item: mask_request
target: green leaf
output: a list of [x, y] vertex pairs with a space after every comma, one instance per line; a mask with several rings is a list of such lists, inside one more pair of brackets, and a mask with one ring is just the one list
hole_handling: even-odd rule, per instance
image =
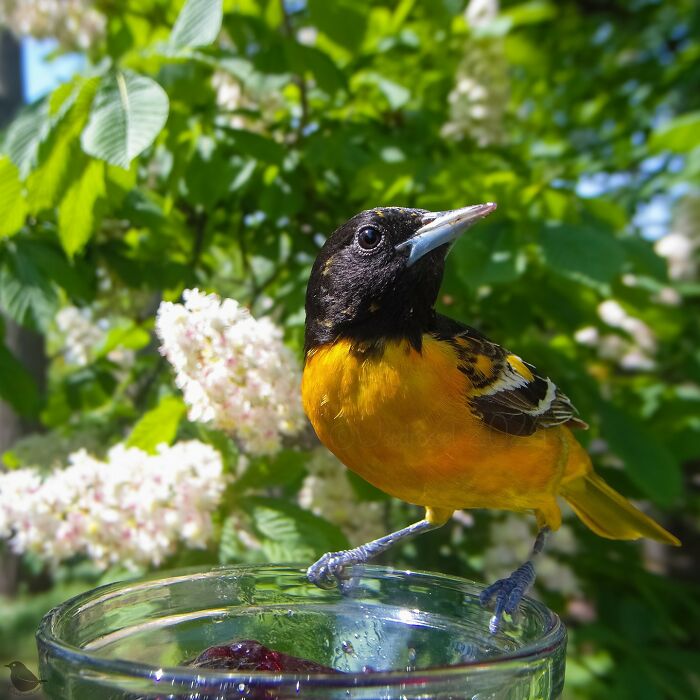
[[682, 480], [680, 466], [669, 450], [654, 437], [643, 423], [609, 403], [604, 403], [599, 406], [602, 434], [614, 453], [624, 460], [626, 473], [632, 482], [652, 500], [662, 506], [671, 506], [681, 494]]
[[153, 409], [144, 414], [134, 427], [126, 443], [130, 447], [136, 447], [153, 454], [159, 444], [171, 444], [175, 437], [180, 423], [186, 411], [186, 407], [181, 398], [173, 396], [166, 396], [160, 400], [159, 404]]
[[369, 72], [363, 75], [360, 82], [374, 84], [384, 96], [392, 110], [397, 110], [404, 106], [410, 99], [411, 93], [409, 89], [377, 73]]
[[133, 350], [138, 350], [146, 346], [150, 342], [151, 337], [147, 331], [137, 325], [130, 319], [123, 319], [116, 325], [109, 330], [101, 348], [99, 349], [98, 356], [106, 356], [116, 348], [123, 348]]
[[27, 204], [22, 192], [18, 169], [7, 156], [0, 156], [0, 237], [11, 236], [23, 226], [28, 210]]
[[0, 397], [10, 404], [17, 413], [26, 417], [36, 416], [40, 407], [40, 398], [37, 386], [33, 378], [24, 366], [9, 350], [4, 344], [0, 342]]
[[285, 47], [286, 55], [290, 69], [302, 75], [307, 71], [311, 73], [320, 89], [329, 94], [333, 94], [338, 90], [346, 86], [345, 76], [335, 63], [327, 54], [315, 47], [307, 46], [290, 41]]
[[32, 250], [20, 242], [5, 251], [5, 255], [0, 260], [0, 307], [17, 323], [26, 327], [44, 331], [52, 321], [57, 308], [57, 296], [49, 278], [34, 259]]
[[91, 160], [85, 168], [81, 176], [70, 185], [60, 205], [58, 214], [59, 236], [62, 245], [68, 256], [72, 257], [83, 248], [95, 231], [99, 221], [98, 205], [100, 198], [105, 195], [104, 164], [96, 160]]
[[130, 72], [119, 72], [103, 79], [94, 101], [88, 123], [81, 136], [81, 144], [86, 153], [112, 164], [126, 169], [134, 158], [151, 145], [162, 129], [168, 117], [169, 103], [167, 95], [160, 85], [150, 78]]
[[650, 150], [669, 150], [681, 153], [686, 153], [700, 145], [699, 133], [700, 135], [700, 110], [682, 115], [671, 120], [662, 126], [652, 134], [649, 144]]
[[338, 527], [325, 520], [306, 511], [296, 505], [280, 499], [255, 497], [247, 500], [243, 507], [248, 511], [256, 530], [262, 538], [262, 544], [266, 554], [273, 561], [287, 561], [308, 562], [328, 551], [334, 551], [346, 548], [350, 545]]
[[46, 102], [24, 108], [9, 126], [3, 145], [3, 149], [18, 168], [21, 180], [25, 178], [31, 170], [36, 160], [39, 145], [46, 136], [50, 126], [49, 116], [47, 112]]
[[196, 47], [208, 45], [214, 42], [220, 31], [223, 17], [222, 0], [187, 0], [180, 13], [173, 28], [170, 38], [170, 43], [177, 47]]
[[557, 9], [555, 4], [538, 0], [519, 4], [512, 8], [505, 10], [502, 14], [514, 27], [524, 25], [535, 24], [549, 20], [556, 16]]
[[509, 283], [517, 279], [524, 269], [525, 259], [519, 252], [519, 243], [512, 228], [499, 224], [484, 224], [472, 230], [457, 243], [449, 259], [455, 261], [459, 278], [466, 284], [473, 288], [485, 285]]
[[246, 489], [279, 488], [301, 480], [305, 474], [305, 464], [309, 458], [308, 454], [298, 450], [288, 449], [282, 449], [273, 456], [263, 457], [251, 460], [243, 474], [238, 477], [236, 482], [237, 488], [241, 491]]
[[258, 160], [275, 164], [281, 164], [287, 152], [283, 146], [271, 139], [253, 132], [241, 129], [227, 128], [226, 132], [231, 135], [236, 146], [242, 154], [248, 155]]
[[240, 522], [241, 516], [238, 514], [227, 517], [223, 522], [220, 533], [219, 548], [219, 563], [224, 564], [240, 561], [245, 556], [248, 551], [244, 544], [238, 536], [238, 531], [240, 527]]
[[58, 135], [53, 141], [44, 161], [28, 175], [27, 181], [28, 201], [31, 213], [35, 215], [46, 209], [50, 209], [56, 206], [72, 178], [84, 163], [85, 156], [80, 149], [77, 140], [73, 140], [71, 135]]
[[70, 298], [86, 302], [93, 300], [97, 285], [96, 271], [94, 265], [87, 261], [79, 260], [71, 263], [66, 256], [64, 251], [52, 240], [23, 238], [14, 240], [18, 250], [27, 255], [46, 280], [50, 280], [64, 289]]
[[540, 241], [546, 263], [555, 272], [585, 282], [608, 283], [620, 273], [625, 259], [624, 251], [620, 243], [612, 235], [590, 228], [567, 225], [543, 228], [540, 235]]
[[308, 0], [308, 6], [311, 23], [327, 36], [339, 45], [351, 51], [355, 51], [363, 41], [367, 27], [368, 13], [363, 11], [356, 3], [346, 0]]

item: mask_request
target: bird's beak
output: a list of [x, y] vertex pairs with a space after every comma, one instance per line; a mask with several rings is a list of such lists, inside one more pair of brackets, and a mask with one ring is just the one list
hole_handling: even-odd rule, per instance
[[422, 215], [422, 225], [412, 237], [396, 246], [396, 250], [409, 250], [407, 266], [410, 266], [429, 252], [442, 245], [454, 242], [459, 236], [476, 222], [494, 211], [498, 205], [490, 202], [449, 211], [431, 212]]

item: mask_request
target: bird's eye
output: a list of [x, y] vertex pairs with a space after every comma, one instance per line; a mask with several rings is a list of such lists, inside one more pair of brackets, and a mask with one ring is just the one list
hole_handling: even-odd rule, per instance
[[361, 248], [368, 250], [375, 249], [381, 240], [382, 234], [374, 227], [369, 226], [363, 228], [359, 231], [357, 239]]

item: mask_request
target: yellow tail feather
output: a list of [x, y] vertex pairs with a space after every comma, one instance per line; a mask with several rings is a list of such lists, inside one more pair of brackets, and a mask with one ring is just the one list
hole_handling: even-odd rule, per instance
[[618, 540], [633, 540], [642, 537], [677, 546], [681, 544], [677, 538], [639, 510], [613, 489], [597, 474], [592, 472], [574, 479], [562, 485], [560, 491], [577, 515], [589, 528], [602, 537]]

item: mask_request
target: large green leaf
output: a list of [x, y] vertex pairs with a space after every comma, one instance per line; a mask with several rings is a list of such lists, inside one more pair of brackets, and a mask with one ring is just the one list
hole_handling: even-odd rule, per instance
[[173, 28], [169, 41], [176, 47], [196, 47], [203, 46], [213, 43], [217, 37], [221, 28], [223, 14], [222, 5], [222, 0], [187, 0], [180, 13]]
[[160, 400], [159, 404], [153, 409], [144, 414], [134, 427], [127, 441], [127, 446], [139, 448], [147, 452], [155, 452], [157, 446], [161, 444], [171, 444], [175, 437], [180, 423], [185, 413], [186, 408], [181, 398], [173, 396], [166, 396]]
[[0, 156], [0, 238], [14, 234], [23, 226], [28, 210], [27, 204], [22, 192], [18, 169], [7, 156]]
[[22, 363], [8, 350], [4, 343], [0, 343], [0, 397], [9, 403], [18, 414], [25, 416], [35, 416], [40, 406], [40, 399], [38, 389], [34, 380]]
[[126, 169], [134, 158], [151, 145], [164, 126], [169, 112], [169, 103], [167, 95], [160, 85], [148, 77], [125, 71], [107, 76], [103, 79], [92, 106], [89, 121], [81, 136], [82, 147], [90, 155]]
[[599, 408], [601, 419], [601, 431], [613, 452], [625, 461], [625, 471], [631, 480], [651, 499], [662, 506], [671, 506], [680, 495], [682, 487], [681, 471], [678, 463], [669, 450], [652, 435], [646, 426], [635, 418], [609, 403], [602, 403]]
[[302, 509], [298, 506], [280, 499], [256, 497], [246, 500], [244, 506], [250, 515], [256, 530], [261, 537], [263, 548], [271, 561], [310, 562], [325, 552], [343, 549], [348, 547], [347, 539], [335, 525]]
[[104, 164], [97, 160], [91, 160], [85, 168], [81, 176], [70, 185], [60, 205], [58, 218], [59, 228], [59, 236], [63, 247], [69, 257], [80, 251], [85, 245], [93, 234], [99, 221], [99, 201], [105, 194]]
[[548, 265], [554, 272], [586, 282], [601, 283], [609, 283], [621, 271], [625, 256], [621, 244], [610, 234], [590, 228], [567, 225], [542, 228], [540, 240], [545, 260]]

